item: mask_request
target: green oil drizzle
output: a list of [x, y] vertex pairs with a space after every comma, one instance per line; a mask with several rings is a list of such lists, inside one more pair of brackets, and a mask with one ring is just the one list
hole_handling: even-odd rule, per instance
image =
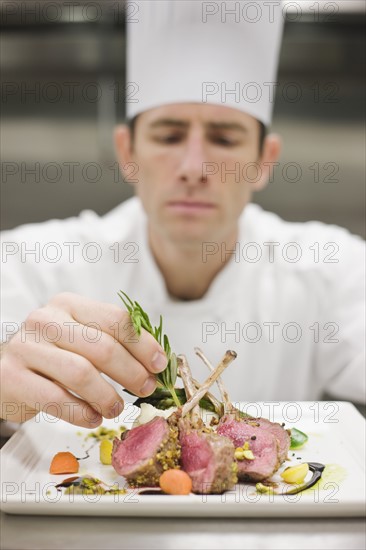
[[339, 484], [344, 481], [347, 476], [347, 472], [345, 468], [337, 464], [326, 464], [323, 472], [321, 477], [315, 484], [315, 485], [303, 491], [304, 494], [312, 492], [316, 490], [324, 490], [326, 484], [331, 482]]

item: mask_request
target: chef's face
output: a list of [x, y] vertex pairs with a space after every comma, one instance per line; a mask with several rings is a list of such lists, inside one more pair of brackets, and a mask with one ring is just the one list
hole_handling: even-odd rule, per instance
[[127, 179], [132, 170], [130, 163], [135, 163], [137, 171], [134, 178], [138, 180], [134, 185], [148, 217], [150, 230], [156, 236], [183, 245], [191, 246], [198, 245], [205, 241], [221, 242], [236, 234], [238, 218], [254, 191], [263, 188], [268, 180], [271, 163], [277, 160], [279, 153], [279, 139], [275, 136], [267, 136], [261, 151], [260, 146], [260, 126], [257, 120], [249, 115], [228, 107], [204, 104], [174, 104], [152, 109], [139, 115], [135, 125], [133, 139], [127, 126], [116, 129], [116, 144], [119, 161]]

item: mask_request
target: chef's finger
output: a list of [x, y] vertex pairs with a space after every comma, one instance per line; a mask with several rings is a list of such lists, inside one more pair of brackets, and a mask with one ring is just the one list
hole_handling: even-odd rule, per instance
[[[127, 349], [111, 336], [95, 326], [96, 324], [90, 321], [88, 325], [84, 325], [75, 320], [64, 308], [58, 308], [52, 303], [33, 312], [27, 319], [27, 327], [38, 326], [43, 342], [53, 343], [57, 347], [70, 351], [87, 359], [101, 371], [133, 393], [141, 397], [149, 395], [156, 389], [156, 379]], [[17, 347], [17, 353], [22, 355], [27, 362], [27, 345], [35, 344], [40, 347], [40, 343], [32, 339]], [[11, 347], [15, 347], [16, 340], [10, 342]], [[36, 367], [36, 359], [32, 359]]]
[[[17, 374], [17, 380], [19, 385], [16, 389], [16, 399], [13, 400], [8, 398], [5, 404], [9, 413], [5, 419], [17, 422], [25, 422], [37, 412], [43, 411], [44, 414], [56, 417], [75, 425], [87, 428], [94, 428], [98, 426], [102, 423], [102, 416], [94, 409], [89, 405], [71, 394], [53, 382], [27, 369], [18, 369]], [[9, 385], [13, 384], [16, 380], [9, 380]], [[8, 392], [11, 393], [11, 388], [8, 388]]]
[[[72, 368], [79, 372], [81, 380], [77, 381], [77, 385], [81, 387], [83, 383], [91, 374], [87, 369], [86, 362], [92, 363], [99, 370], [107, 375], [122, 386], [136, 395], [142, 397], [149, 395], [156, 389], [156, 378], [149, 373], [139, 361], [125, 348], [118, 342], [109, 335], [92, 327], [88, 327], [88, 338], [85, 337], [85, 326], [80, 324], [75, 324], [72, 341], [62, 331], [56, 345], [81, 358], [77, 361], [75, 358], [75, 364]], [[101, 387], [99, 390], [95, 383], [90, 389], [90, 391], [101, 393]], [[47, 370], [47, 363], [45, 367]]]
[[98, 302], [72, 293], [63, 293], [56, 296], [51, 300], [50, 304], [55, 307], [69, 312], [74, 319], [86, 327], [85, 331], [94, 327], [108, 334], [121, 344], [125, 348], [151, 373], [155, 373], [163, 371], [167, 365], [167, 359], [163, 349], [151, 334], [142, 329], [141, 334], [137, 335], [134, 330], [130, 317], [127, 311], [112, 304]]
[[101, 375], [92, 363], [85, 357], [76, 353], [62, 349], [50, 344], [39, 345], [32, 343], [25, 348], [26, 354], [27, 366], [38, 373], [43, 375], [61, 385], [65, 388], [73, 391], [93, 408], [106, 418], [114, 418], [122, 412], [124, 407], [123, 401], [116, 391]]

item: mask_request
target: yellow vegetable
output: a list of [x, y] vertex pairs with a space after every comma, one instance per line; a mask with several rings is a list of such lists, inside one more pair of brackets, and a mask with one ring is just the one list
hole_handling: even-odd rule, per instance
[[300, 484], [304, 482], [306, 476], [309, 471], [309, 466], [307, 463], [303, 463], [296, 466], [286, 468], [281, 474], [281, 476], [286, 483], [295, 484]]
[[235, 458], [240, 461], [245, 459], [250, 460], [254, 460], [255, 458], [251, 450], [248, 450], [244, 448], [240, 447], [239, 447], [235, 449]]
[[112, 461], [112, 455], [113, 443], [111, 440], [105, 439], [100, 442], [100, 460], [103, 464], [107, 465], [111, 465]]

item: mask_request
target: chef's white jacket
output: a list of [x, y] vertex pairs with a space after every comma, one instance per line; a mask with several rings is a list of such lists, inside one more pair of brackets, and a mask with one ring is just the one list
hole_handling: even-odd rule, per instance
[[[237, 358], [225, 372], [223, 377], [233, 401], [291, 401], [320, 399], [324, 391], [337, 398], [365, 402], [364, 300], [365, 280], [364, 241], [343, 229], [317, 222], [289, 223], [253, 204], [249, 204], [241, 214], [238, 240], [234, 254], [219, 273], [202, 299], [185, 302], [173, 300], [167, 292], [163, 278], [150, 251], [147, 238], [147, 220], [138, 198], [132, 198], [101, 217], [90, 211], [83, 211], [78, 217], [26, 225], [2, 233], [2, 339], [6, 339], [17, 329], [32, 310], [45, 304], [56, 292], [69, 291], [98, 300], [123, 305], [116, 293], [121, 289], [141, 303], [153, 322], [158, 323], [160, 313], [174, 352], [186, 354], [197, 379], [204, 380], [209, 373], [194, 352], [194, 347], [199, 345], [213, 363], [217, 364], [227, 349], [236, 350]], [[217, 243], [203, 243], [202, 261], [210, 254], [221, 254], [224, 261], [228, 252]]]

